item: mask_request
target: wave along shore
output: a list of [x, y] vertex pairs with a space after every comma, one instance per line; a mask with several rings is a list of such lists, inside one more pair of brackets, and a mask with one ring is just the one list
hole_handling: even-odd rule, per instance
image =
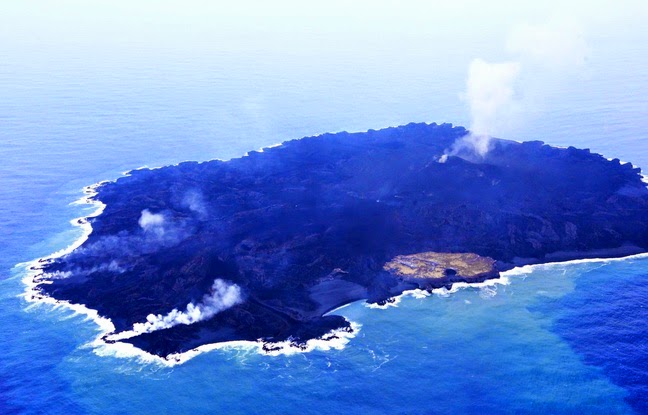
[[[28, 303], [53, 305], [54, 309], [63, 308], [73, 311], [75, 315], [84, 315], [98, 326], [100, 333], [89, 345], [98, 356], [110, 356], [120, 358], [134, 358], [143, 363], [154, 363], [171, 367], [185, 362], [203, 353], [220, 349], [243, 349], [273, 356], [310, 352], [316, 350], [342, 350], [360, 330], [361, 324], [351, 321], [351, 330], [333, 330], [320, 338], [308, 340], [305, 344], [295, 344], [288, 340], [274, 343], [261, 341], [235, 341], [206, 344], [185, 352], [171, 354], [165, 358], [149, 353], [130, 344], [118, 341], [105, 342], [106, 337], [115, 333], [115, 327], [111, 320], [98, 314], [96, 310], [45, 295], [38, 289], [38, 285], [48, 282], [48, 278], [41, 272], [40, 264], [65, 255], [80, 247], [93, 231], [88, 219], [100, 216], [106, 205], [94, 198], [97, 193], [97, 188], [110, 181], [102, 181], [83, 188], [84, 196], [71, 204], [95, 206], [96, 210], [88, 215], [70, 220], [71, 225], [82, 228], [82, 235], [69, 246], [50, 255], [17, 265], [26, 269], [26, 275], [22, 280], [27, 290], [21, 295]], [[573, 264], [618, 261], [634, 258], [648, 258], [648, 252], [617, 258], [591, 258], [520, 266], [500, 273], [500, 277], [476, 283], [457, 282], [452, 284], [450, 289], [443, 287], [429, 291], [420, 289], [408, 290], [381, 305], [366, 303], [369, 308], [384, 309], [397, 306], [403, 298], [410, 296], [421, 299], [432, 295], [446, 296], [455, 293], [461, 289], [494, 287], [498, 285], [510, 285], [512, 276], [533, 273], [535, 269]], [[333, 314], [351, 303], [340, 306], [326, 314]], [[125, 171], [124, 177], [130, 173]]]
[[[136, 357], [144, 361], [152, 361], [171, 366], [185, 361], [203, 352], [221, 348], [242, 347], [256, 350], [262, 353], [273, 355], [294, 353], [315, 350], [342, 349], [359, 330], [360, 324], [347, 321], [350, 326], [340, 329], [333, 330], [319, 337], [300, 343], [291, 341], [291, 337], [286, 340], [274, 343], [261, 341], [231, 341], [203, 344], [186, 352], [170, 354], [164, 357], [147, 352], [129, 343], [120, 341], [115, 325], [109, 318], [99, 315], [98, 311], [78, 302], [74, 303], [66, 300], [58, 300], [46, 294], [41, 287], [46, 284], [53, 284], [52, 274], [43, 272], [44, 266], [53, 260], [68, 254], [83, 245], [93, 231], [90, 219], [100, 216], [107, 206], [97, 199], [99, 187], [115, 181], [103, 181], [83, 189], [84, 196], [72, 204], [95, 206], [95, 210], [89, 215], [71, 220], [72, 225], [82, 228], [82, 235], [68, 247], [45, 257], [21, 265], [26, 267], [27, 271], [23, 281], [27, 288], [22, 296], [29, 302], [49, 304], [55, 307], [65, 307], [79, 314], [85, 315], [99, 326], [101, 332], [91, 344], [97, 354], [124, 357]], [[455, 282], [446, 287], [433, 289], [408, 289], [380, 304], [368, 304], [373, 308], [385, 308], [397, 305], [401, 298], [408, 295], [420, 298], [433, 294], [440, 295], [448, 295], [464, 288], [478, 288], [488, 291], [499, 285], [509, 285], [511, 275], [532, 273], [537, 267], [541, 267], [588, 262], [603, 262], [621, 260], [628, 257], [617, 258], [590, 258], [526, 265], [501, 272], [498, 278], [489, 278], [482, 282], [469, 283], [465, 282]], [[428, 144], [428, 134], [439, 139], [439, 148], [444, 148], [448, 145], [442, 140], [454, 140], [455, 135], [465, 134], [465, 129], [433, 125], [412, 125], [355, 135], [356, 140], [367, 139], [369, 148], [374, 148], [373, 137], [384, 137], [385, 143], [380, 149], [385, 152], [401, 149], [389, 140], [392, 134], [402, 134], [412, 145], [420, 146], [420, 140]], [[549, 152], [556, 152], [549, 147], [534, 142], [512, 145], [502, 140], [500, 150], [514, 148], [510, 151]], [[300, 146], [316, 145], [313, 137], [268, 147], [266, 149], [281, 146], [287, 151], [298, 151]], [[340, 138], [335, 135], [324, 135], [319, 140], [336, 138], [339, 142], [330, 146], [339, 146], [348, 139], [346, 132]], [[570, 149], [567, 155], [591, 158], [589, 151]], [[257, 152], [252, 152], [243, 157], [253, 161], [263, 149]], [[343, 301], [341, 306], [357, 301], [363, 297], [359, 296], [348, 301]], [[609, 255], [624, 255], [630, 252], [619, 250]], [[630, 257], [648, 257], [648, 252], [629, 256]], [[144, 167], [122, 173], [126, 177]], [[625, 172], [627, 167], [610, 167]], [[642, 176], [643, 182], [647, 183], [646, 176]], [[339, 307], [327, 314], [333, 314]], [[456, 164], [461, 164], [461, 160], [456, 160]], [[599, 252], [599, 256], [607, 254]]]

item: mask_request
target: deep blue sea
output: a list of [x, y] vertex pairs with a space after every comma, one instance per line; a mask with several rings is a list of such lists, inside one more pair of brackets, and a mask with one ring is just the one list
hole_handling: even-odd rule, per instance
[[[549, 265], [509, 275], [509, 284], [420, 298], [404, 297], [397, 307], [372, 310], [359, 301], [337, 311], [362, 328], [344, 349], [274, 357], [239, 349], [211, 351], [173, 368], [102, 354], [89, 345], [98, 333], [98, 325], [68, 310], [29, 304], [21, 298], [26, 262], [65, 248], [82, 234], [69, 221], [94, 209], [72, 203], [81, 197], [83, 186], [119, 177], [124, 171], [145, 165], [158, 166], [189, 160], [228, 159], [281, 141], [325, 132], [365, 130], [423, 121], [469, 125], [470, 117], [463, 96], [468, 66], [474, 57], [496, 62], [510, 59], [505, 47], [508, 28], [520, 18], [541, 20], [552, 11], [533, 9], [503, 17], [451, 14], [382, 13], [364, 18], [332, 14], [309, 19], [307, 11], [247, 16], [243, 8], [223, 17], [220, 9], [195, 1], [188, 7], [127, 5], [123, 2], [66, 2], [6, 2], [0, 8], [0, 414], [7, 414], [463, 414], [617, 414], [648, 413], [648, 257], [586, 263]], [[586, 13], [583, 18], [588, 53], [584, 66], [564, 74], [557, 70], [523, 72], [515, 96], [522, 103], [511, 123], [497, 131], [500, 137], [582, 147], [648, 168], [648, 36], [639, 17], [615, 10]]]

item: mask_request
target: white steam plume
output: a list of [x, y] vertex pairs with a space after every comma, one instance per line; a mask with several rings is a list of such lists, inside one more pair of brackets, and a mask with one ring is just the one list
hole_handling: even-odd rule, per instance
[[563, 76], [571, 69], [578, 68], [586, 61], [587, 49], [582, 30], [578, 25], [564, 21], [553, 20], [543, 25], [522, 24], [516, 27], [510, 32], [507, 42], [507, 50], [514, 55], [514, 60], [498, 63], [491, 63], [481, 59], [474, 59], [469, 66], [464, 97], [469, 108], [471, 121], [468, 135], [456, 141], [451, 148], [439, 161], [444, 162], [448, 155], [475, 156], [483, 158], [491, 148], [491, 136], [506, 127], [510, 127], [516, 121], [525, 106], [523, 102], [516, 99], [516, 93], [519, 75], [523, 72], [526, 82], [541, 84], [535, 94], [546, 93], [547, 76]]
[[188, 208], [197, 215], [199, 219], [203, 220], [208, 217], [208, 213], [207, 206], [204, 199], [203, 195], [200, 191], [196, 190], [191, 190], [184, 194], [182, 201], [182, 205]]
[[141, 211], [141, 215], [138, 221], [139, 226], [146, 232], [153, 232], [160, 235], [164, 235], [164, 226], [165, 218], [163, 214], [157, 214], [151, 213], [147, 208]]
[[158, 315], [151, 314], [147, 316], [147, 323], [135, 323], [132, 330], [138, 334], [169, 328], [182, 324], [188, 325], [208, 319], [220, 312], [242, 302], [241, 288], [235, 284], [230, 284], [221, 279], [216, 279], [211, 288], [211, 292], [203, 296], [202, 301], [196, 304], [190, 302], [184, 311], [174, 309], [169, 313], [165, 315], [158, 314]]
[[513, 104], [514, 92], [513, 84], [520, 72], [520, 62], [490, 63], [480, 59], [474, 59], [469, 66], [468, 77], [466, 85], [466, 97], [470, 107], [471, 121], [471, 131], [476, 134], [483, 135], [491, 135], [500, 118], [509, 113]]
[[469, 66], [468, 77], [466, 85], [466, 98], [469, 104], [471, 119], [470, 133], [465, 139], [478, 155], [483, 157], [490, 149], [490, 138], [498, 126], [507, 122], [514, 110], [514, 83], [520, 73], [520, 62], [489, 63], [481, 59], [474, 59]]

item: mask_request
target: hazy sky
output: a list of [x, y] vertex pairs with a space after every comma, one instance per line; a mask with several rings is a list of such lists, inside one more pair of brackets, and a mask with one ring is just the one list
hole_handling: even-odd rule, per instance
[[439, 38], [492, 36], [507, 31], [511, 25], [524, 21], [539, 22], [554, 18], [571, 19], [585, 26], [590, 33], [612, 35], [618, 31], [635, 31], [638, 36], [646, 37], [644, 26], [648, 18], [648, 7], [644, 1], [536, 1], [532, 2], [510, 1], [363, 1], [234, 1], [228, 2], [200, 0], [167, 1], [163, 0], [122, 0], [100, 1], [76, 0], [23, 0], [19, 1], [3, 1], [0, 7], [0, 47], [42, 44], [68, 46], [76, 44], [112, 45], [137, 44], [160, 48], [182, 45], [219, 42], [221, 47], [243, 45], [276, 48], [310, 46], [346, 48], [398, 43], [409, 36]]
[[608, 128], [646, 110], [641, 100], [646, 89], [644, 69], [648, 52], [648, 8], [644, 0], [588, 1], [549, 0], [529, 1], [314, 1], [101, 0], [22, 0], [0, 2], [0, 82], [6, 94], [0, 101], [18, 117], [51, 115], [53, 122], [65, 118], [55, 111], [71, 113], [69, 123], [94, 110], [123, 115], [134, 125], [133, 130], [161, 135], [156, 126], [172, 114], [189, 136], [217, 137], [224, 127], [237, 128], [236, 139], [266, 137], [268, 145], [282, 138], [346, 129], [361, 130], [414, 121], [447, 121], [472, 127], [493, 135], [528, 138], [550, 134], [558, 142], [574, 140], [566, 132], [562, 138], [544, 126], [543, 116], [549, 110], [567, 118], [577, 102], [563, 97], [581, 98], [592, 106], [608, 106], [612, 94], [627, 97], [628, 106], [616, 108], [602, 124], [586, 123], [593, 129]]

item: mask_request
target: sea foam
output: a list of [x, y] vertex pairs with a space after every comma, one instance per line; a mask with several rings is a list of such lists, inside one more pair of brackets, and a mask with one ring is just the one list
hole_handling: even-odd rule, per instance
[[[40, 291], [38, 285], [51, 283], [52, 274], [42, 273], [42, 264], [70, 253], [85, 243], [92, 230], [89, 219], [99, 216], [107, 206], [96, 198], [98, 188], [107, 183], [116, 182], [117, 179], [102, 181], [83, 188], [83, 196], [70, 205], [84, 205], [97, 207], [94, 211], [88, 215], [70, 220], [71, 225], [82, 228], [82, 235], [67, 247], [47, 256], [15, 265], [25, 268], [25, 276], [22, 280], [26, 287], [25, 291], [20, 296], [32, 304], [25, 308], [30, 309], [40, 304], [48, 304], [55, 310], [64, 308], [74, 313], [65, 319], [81, 315], [97, 324], [100, 333], [93, 341], [87, 344], [98, 356], [111, 356], [121, 358], [134, 358], [143, 363], [155, 363], [167, 366], [181, 364], [200, 354], [211, 350], [236, 348], [255, 351], [262, 354], [275, 356], [310, 352], [316, 350], [340, 350], [360, 331], [361, 324], [349, 321], [350, 327], [333, 330], [319, 338], [309, 340], [305, 342], [298, 342], [291, 340], [276, 342], [268, 342], [260, 339], [256, 341], [236, 341], [206, 344], [186, 352], [173, 354], [163, 357], [151, 354], [130, 344], [118, 341], [141, 333], [137, 330], [133, 330], [117, 333], [111, 320], [98, 314], [98, 312], [83, 305], [53, 298]], [[166, 166], [154, 167], [144, 166], [121, 173], [123, 177], [130, 176], [133, 171], [145, 169], [158, 169]], [[265, 148], [274, 148], [283, 145], [279, 143]]]
[[[16, 265], [26, 269], [26, 274], [22, 281], [26, 286], [25, 292], [21, 295], [27, 302], [32, 303], [27, 309], [38, 304], [49, 304], [55, 309], [64, 308], [73, 311], [73, 315], [83, 315], [98, 326], [100, 333], [93, 341], [87, 344], [99, 356], [111, 356], [119, 358], [134, 358], [143, 363], [153, 363], [169, 366], [181, 364], [203, 353], [214, 350], [242, 349], [272, 356], [311, 352], [315, 350], [342, 350], [361, 328], [361, 324], [350, 321], [350, 328], [334, 330], [317, 339], [311, 339], [303, 343], [289, 340], [279, 342], [249, 341], [236, 341], [206, 344], [186, 352], [173, 354], [163, 357], [151, 354], [130, 344], [118, 341], [133, 336], [132, 332], [115, 333], [115, 327], [111, 320], [98, 314], [98, 312], [83, 305], [55, 299], [44, 294], [38, 289], [39, 285], [49, 283], [50, 276], [42, 272], [42, 262], [50, 261], [74, 251], [86, 241], [92, 230], [89, 219], [99, 216], [105, 210], [105, 204], [95, 198], [99, 187], [112, 181], [102, 181], [83, 188], [83, 196], [71, 204], [76, 205], [87, 205], [97, 207], [91, 214], [71, 220], [71, 225], [82, 228], [82, 235], [67, 247], [48, 256]], [[433, 294], [442, 297], [446, 297], [462, 289], [471, 288], [478, 288], [485, 297], [495, 296], [497, 285], [510, 285], [510, 277], [532, 274], [535, 270], [580, 263], [596, 263], [626, 260], [632, 258], [648, 258], [648, 252], [617, 258], [591, 258], [522, 266], [500, 273], [500, 277], [478, 283], [456, 282], [449, 289], [445, 287], [429, 291], [418, 289], [405, 291], [381, 305], [365, 303], [368, 308], [386, 309], [390, 307], [397, 307], [402, 298], [409, 296], [420, 300]], [[648, 176], [642, 174], [642, 181], [648, 185]], [[346, 304], [326, 314], [331, 314], [349, 304]], [[135, 169], [122, 173], [128, 177]]]

